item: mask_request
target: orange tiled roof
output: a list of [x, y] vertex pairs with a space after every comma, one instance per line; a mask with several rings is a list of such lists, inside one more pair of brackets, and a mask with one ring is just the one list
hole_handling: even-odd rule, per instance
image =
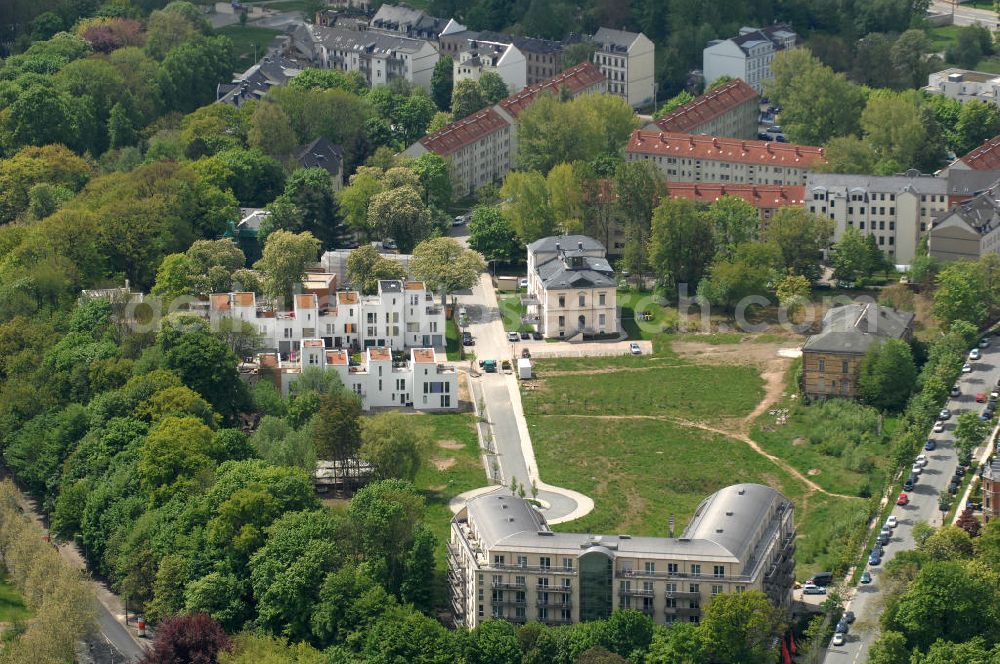
[[358, 293], [355, 291], [342, 291], [337, 293], [337, 299], [339, 304], [356, 304], [358, 301]]
[[662, 156], [673, 156], [693, 159], [806, 168], [818, 163], [825, 163], [823, 147], [796, 145], [792, 144], [696, 135], [691, 134], [636, 130], [630, 138], [626, 152]]
[[373, 360], [377, 360], [382, 361], [387, 360], [391, 360], [391, 350], [385, 347], [372, 347], [368, 349], [369, 357]]
[[435, 363], [435, 353], [433, 349], [425, 348], [417, 348], [411, 350], [414, 363], [420, 364]]
[[558, 98], [561, 89], [566, 88], [573, 95], [604, 82], [606, 77], [592, 62], [586, 61], [567, 69], [553, 77], [524, 88], [519, 92], [500, 101], [499, 105], [512, 116], [516, 117], [535, 100], [541, 92], [547, 90]]
[[796, 185], [769, 185], [714, 183], [671, 183], [668, 188], [670, 197], [683, 198], [700, 202], [710, 203], [725, 195], [738, 197], [749, 203], [758, 209], [773, 208], [789, 205], [802, 205], [805, 187]]
[[279, 364], [278, 356], [274, 353], [267, 353], [259, 355], [259, 361], [262, 367], [277, 367]]
[[661, 131], [670, 132], [687, 132], [752, 99], [759, 98], [757, 92], [741, 79], [735, 79], [720, 86], [675, 109], [655, 122]]
[[230, 297], [228, 293], [223, 294], [213, 294], [210, 296], [211, 308], [214, 310], [226, 310], [230, 309]]
[[347, 366], [349, 361], [349, 356], [346, 350], [340, 349], [338, 350], [328, 350], [326, 353], [326, 363], [329, 365], [340, 365]]
[[425, 290], [425, 284], [421, 281], [405, 281], [404, 284], [404, 289], [409, 290]]
[[509, 123], [491, 107], [476, 112], [465, 118], [447, 125], [441, 129], [420, 139], [420, 143], [428, 150], [445, 157], [456, 152], [460, 149], [502, 129], [509, 127]]
[[322, 339], [304, 339], [302, 342], [303, 346], [309, 348], [321, 348], [325, 345]]
[[299, 294], [295, 296], [296, 300], [296, 307], [304, 309], [309, 308], [314, 308], [316, 305], [316, 296], [311, 294]]
[[1000, 168], [1000, 135], [988, 140], [961, 158], [960, 161], [964, 162], [970, 169], [979, 170], [996, 169]]
[[253, 292], [238, 292], [233, 294], [233, 300], [237, 306], [244, 307], [253, 306], [255, 300]]

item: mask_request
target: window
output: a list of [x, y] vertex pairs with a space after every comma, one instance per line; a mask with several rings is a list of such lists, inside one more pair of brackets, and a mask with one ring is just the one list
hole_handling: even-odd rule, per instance
[[715, 565], [713, 568], [713, 576], [716, 578], [723, 578], [725, 575], [725, 567], [721, 565]]
[[603, 307], [606, 303], [606, 294], [602, 293], [601, 292], [598, 296], [599, 300], [599, 305]]
[[655, 562], [646, 561], [644, 565], [645, 571], [647, 573], [654, 573], [655, 571]]
[[558, 319], [558, 327], [562, 328], [565, 327], [565, 317], [563, 316], [559, 316]]
[[721, 585], [712, 585], [711, 588], [711, 594], [714, 595], [720, 594], [723, 590], [723, 586]]
[[692, 583], [690, 584], [689, 585], [689, 592], [692, 593], [700, 593], [700, 584], [696, 583]]
[[564, 558], [563, 561], [563, 568], [567, 570], [572, 570], [573, 568], [573, 559], [571, 558]]
[[845, 360], [843, 361], [842, 362], [842, 373], [846, 374], [849, 373], [849, 362]]
[[517, 555], [517, 566], [522, 568], [527, 567], [528, 561], [527, 556]]
[[584, 308], [585, 304], [585, 296], [584, 294], [580, 294], [578, 298], [579, 306]]
[[667, 568], [668, 574], [675, 575], [678, 573], [678, 564], [676, 563], [668, 563]]
[[525, 587], [526, 585], [525, 576], [517, 575], [519, 576], [515, 576], [515, 585], [519, 587]]
[[560, 295], [559, 298], [559, 305], [557, 305], [561, 308], [565, 308], [565, 295]]
[[825, 370], [825, 359], [821, 358], [818, 361], [818, 368], [819, 372], [824, 372]]
[[604, 314], [599, 314], [599, 325], [603, 328], [606, 324], [606, 315]]
[[691, 574], [694, 575], [700, 575], [701, 573], [701, 565], [699, 564], [692, 564], [691, 567]]
[[[540, 557], [540, 567], [543, 569], [549, 569], [551, 565], [551, 561], [549, 557]], [[547, 579], [546, 582], [547, 585]]]
[[496, 554], [494, 556], [494, 565], [499, 566], [503, 566], [505, 563], [505, 559], [504, 555], [500, 555]]

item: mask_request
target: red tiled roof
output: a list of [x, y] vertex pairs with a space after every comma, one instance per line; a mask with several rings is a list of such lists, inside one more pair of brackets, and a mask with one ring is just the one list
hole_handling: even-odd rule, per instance
[[796, 167], [808, 167], [818, 163], [825, 163], [823, 147], [797, 145], [785, 143], [757, 141], [677, 133], [637, 130], [632, 133], [626, 152], [633, 153], [666, 156], [674, 156], [694, 159]]
[[244, 307], [253, 306], [255, 300], [253, 292], [237, 292], [233, 294], [233, 300], [237, 306]]
[[439, 130], [420, 139], [419, 143], [428, 150], [442, 156], [450, 155], [462, 148], [475, 142], [486, 136], [509, 126], [508, 122], [504, 119], [491, 107], [477, 112], [461, 120], [449, 124]]
[[404, 284], [404, 290], [424, 290], [426, 285], [421, 281], [405, 281]]
[[498, 105], [515, 118], [535, 100], [541, 91], [548, 90], [558, 98], [561, 88], [565, 88], [574, 96], [591, 87], [601, 84], [606, 80], [604, 75], [593, 63], [586, 61], [567, 69], [553, 77], [524, 88], [519, 92], [500, 101]]
[[337, 293], [337, 299], [339, 304], [356, 304], [358, 301], [358, 293], [355, 291], [342, 291]]
[[349, 356], [346, 350], [339, 349], [337, 350], [330, 350], [326, 351], [326, 361], [328, 365], [340, 365], [344, 366], [348, 365], [349, 360]]
[[425, 348], [416, 348], [411, 350], [414, 362], [414, 363], [418, 364], [435, 363], [435, 353], [433, 349]]
[[312, 294], [299, 294], [295, 296], [296, 304], [296, 308], [304, 309], [316, 307], [316, 296]]
[[391, 351], [385, 347], [372, 347], [368, 349], [369, 357], [373, 360], [391, 360]]
[[675, 109], [655, 122], [661, 131], [670, 132], [689, 132], [693, 129], [750, 100], [759, 98], [757, 92], [741, 79], [735, 79], [720, 86]]
[[212, 294], [210, 297], [211, 308], [215, 310], [226, 310], [230, 309], [230, 297], [228, 293], [223, 294]]
[[981, 145], [962, 157], [960, 161], [966, 164], [969, 168], [977, 170], [996, 169], [1000, 168], [1000, 135], [986, 141]]
[[683, 198], [700, 202], [711, 203], [723, 196], [736, 196], [758, 209], [773, 208], [789, 205], [802, 205], [805, 186], [787, 185], [768, 185], [713, 183], [670, 183], [668, 194], [674, 198]]
[[310, 348], [321, 348], [325, 345], [322, 339], [304, 339], [302, 342], [303, 347]]

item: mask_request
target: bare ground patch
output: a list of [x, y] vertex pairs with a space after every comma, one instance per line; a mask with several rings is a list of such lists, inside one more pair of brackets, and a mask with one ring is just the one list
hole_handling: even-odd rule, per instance
[[444, 458], [436, 457], [432, 457], [431, 461], [438, 471], [446, 471], [455, 465], [458, 461], [453, 457]]
[[443, 439], [436, 442], [438, 447], [449, 450], [461, 450], [464, 446], [460, 443], [454, 440], [450, 439]]

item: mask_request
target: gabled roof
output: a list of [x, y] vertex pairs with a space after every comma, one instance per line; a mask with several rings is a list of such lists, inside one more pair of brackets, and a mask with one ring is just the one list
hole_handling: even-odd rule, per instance
[[802, 205], [805, 193], [805, 187], [800, 185], [775, 185], [690, 182], [670, 183], [668, 194], [673, 198], [682, 198], [710, 204], [723, 196], [734, 196], [740, 198], [758, 209], [768, 209], [791, 205]]
[[986, 141], [981, 145], [959, 159], [971, 169], [979, 170], [988, 169], [1000, 169], [1000, 135]]
[[333, 176], [338, 175], [342, 169], [343, 155], [341, 148], [333, 144], [326, 138], [321, 136], [310, 143], [298, 147], [295, 153], [295, 160], [304, 168], [322, 168]]
[[749, 85], [741, 79], [735, 79], [720, 86], [675, 109], [654, 123], [660, 131], [687, 133], [717, 117], [730, 110], [752, 100], [759, 99], [758, 93]]
[[985, 235], [997, 229], [1000, 225], [1000, 182], [996, 182], [984, 191], [967, 200], [963, 201], [935, 220], [932, 229], [937, 228], [946, 221], [956, 217], [965, 223], [973, 231]]
[[867, 304], [850, 304], [830, 309], [824, 317], [822, 331], [818, 334], [809, 337], [803, 347], [803, 351], [832, 352], [862, 354], [879, 339], [901, 339], [913, 323], [914, 313], [897, 310], [872, 303]]
[[784, 49], [784, 40], [795, 38], [797, 41], [797, 34], [786, 24], [776, 24], [760, 29], [743, 27], [740, 31], [740, 35], [730, 40], [747, 53], [750, 48], [763, 42], [768, 42], [776, 49]]
[[394, 56], [397, 52], [410, 54], [417, 53], [431, 43], [425, 40], [411, 38], [400, 35], [369, 31], [358, 31], [345, 28], [314, 26], [312, 30], [316, 40], [328, 50], [355, 51]]
[[420, 139], [419, 143], [428, 150], [442, 156], [446, 156], [454, 153], [464, 147], [474, 143], [486, 136], [509, 127], [509, 123], [503, 118], [491, 107], [477, 112], [461, 120], [450, 123], [441, 129]]
[[602, 46], [612, 46], [620, 49], [627, 50], [639, 37], [641, 33], [637, 33], [609, 28], [604, 27], [600, 27], [593, 37], [592, 41]]
[[574, 250], [580, 248], [580, 243], [585, 251], [591, 251], [598, 250], [604, 253], [605, 249], [604, 245], [595, 239], [584, 235], [564, 235], [560, 236], [552, 236], [541, 238], [527, 245], [528, 252], [555, 252], [561, 250]]
[[572, 97], [588, 89], [597, 86], [603, 86], [606, 82], [605, 76], [593, 63], [586, 61], [567, 69], [553, 77], [526, 87], [519, 92], [500, 101], [498, 106], [515, 118], [536, 99], [544, 91], [550, 92], [558, 98], [561, 89], [565, 88]]
[[797, 145], [786, 143], [770, 142], [676, 133], [636, 130], [632, 134], [626, 151], [630, 153], [680, 157], [692, 159], [723, 161], [741, 163], [806, 168], [825, 162], [823, 147]]

